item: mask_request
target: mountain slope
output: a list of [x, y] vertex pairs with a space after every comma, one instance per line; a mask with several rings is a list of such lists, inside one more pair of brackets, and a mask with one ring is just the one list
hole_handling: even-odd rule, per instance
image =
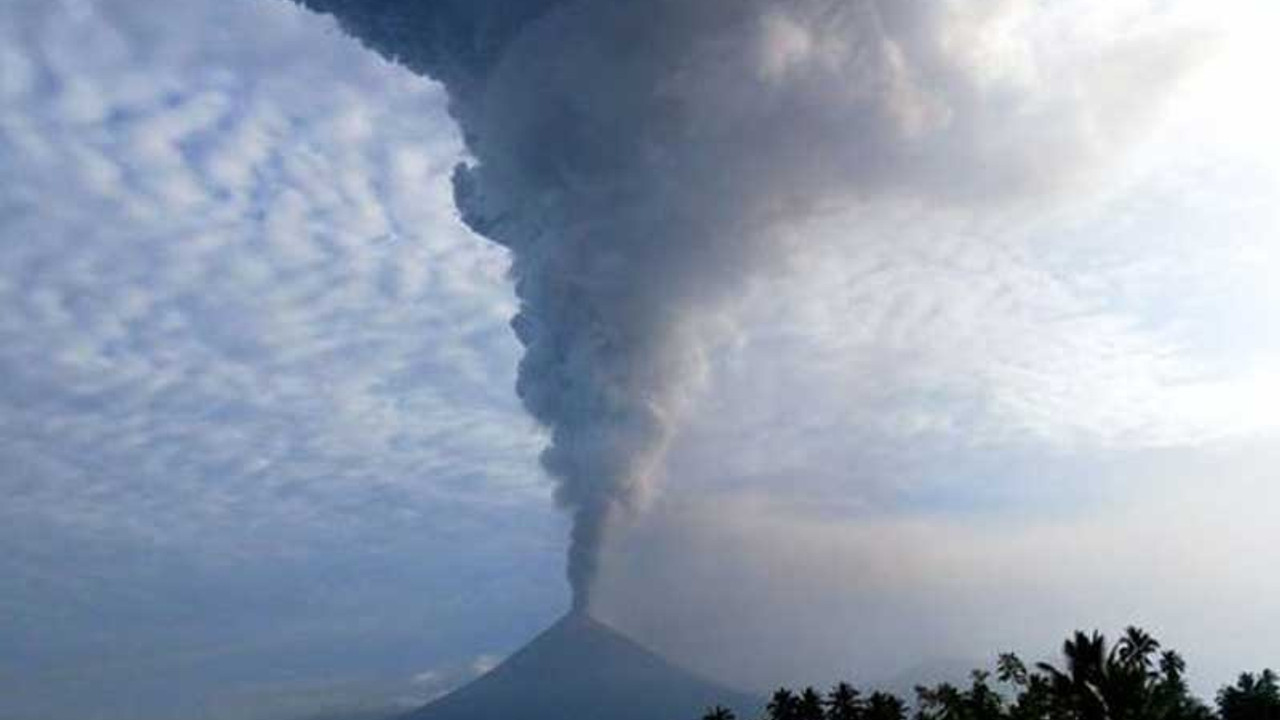
[[672, 664], [609, 627], [579, 612], [566, 616], [489, 673], [449, 695], [405, 716], [408, 720], [695, 720], [709, 705], [722, 704], [740, 711], [754, 711], [762, 705], [760, 699], [712, 683]]

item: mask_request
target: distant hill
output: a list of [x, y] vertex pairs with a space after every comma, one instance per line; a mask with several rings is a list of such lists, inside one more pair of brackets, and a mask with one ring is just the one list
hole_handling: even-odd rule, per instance
[[490, 672], [458, 690], [403, 717], [407, 720], [692, 720], [708, 707], [720, 704], [749, 715], [763, 707], [763, 700], [719, 685], [676, 666], [613, 629], [579, 612], [566, 616]]

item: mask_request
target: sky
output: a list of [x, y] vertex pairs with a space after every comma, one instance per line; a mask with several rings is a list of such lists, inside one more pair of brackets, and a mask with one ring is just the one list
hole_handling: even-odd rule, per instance
[[[521, 349], [508, 323], [517, 310], [506, 251], [469, 231], [453, 207], [450, 173], [467, 156], [441, 87], [364, 49], [328, 19], [279, 0], [67, 1], [2, 0], [0, 13], [0, 529], [0, 718], [287, 719], [327, 709], [419, 704], [490, 667], [569, 606], [563, 568], [568, 525], [537, 456], [548, 440], [513, 392]], [[1003, 648], [1047, 654], [1070, 629], [1142, 624], [1186, 655], [1203, 693], [1240, 671], [1275, 664], [1280, 578], [1274, 571], [1280, 466], [1280, 289], [1280, 102], [1266, 93], [1277, 11], [1242, 0], [1188, 21], [1213, 35], [1212, 49], [1116, 158], [1051, 200], [973, 209], [878, 201], [813, 214], [787, 228], [807, 244], [740, 288], [720, 313], [701, 381], [682, 390], [689, 409], [666, 449], [652, 490], [604, 550], [596, 613], [692, 668], [748, 688], [849, 677], [876, 683], [943, 660], [982, 661]]]

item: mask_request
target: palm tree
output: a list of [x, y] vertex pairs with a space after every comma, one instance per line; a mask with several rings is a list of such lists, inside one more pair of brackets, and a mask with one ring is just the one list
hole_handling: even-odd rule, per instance
[[1009, 716], [1002, 697], [989, 685], [989, 673], [975, 669], [971, 674], [971, 683], [968, 689], [961, 689], [945, 682], [933, 688], [918, 687], [919, 709], [917, 716], [921, 720], [1003, 720]]
[[903, 720], [906, 716], [906, 707], [902, 700], [896, 696], [888, 693], [877, 691], [869, 696], [866, 707], [865, 720]]
[[847, 682], [839, 682], [828, 694], [826, 703], [827, 709], [826, 716], [827, 720], [862, 720], [864, 708], [859, 691]]
[[717, 705], [710, 709], [703, 715], [702, 720], [736, 720], [735, 714], [730, 710], [722, 706]]
[[977, 718], [1001, 718], [1004, 714], [1004, 705], [1002, 697], [989, 686], [989, 673], [975, 669], [971, 674], [971, 685], [966, 697], [970, 715]]
[[821, 695], [812, 687], [807, 687], [802, 691], [797, 703], [796, 709], [797, 713], [797, 720], [824, 720], [824, 703]]
[[1066, 662], [1066, 670], [1061, 670], [1048, 663], [1038, 663], [1037, 667], [1046, 674], [1054, 695], [1080, 720], [1108, 720], [1111, 716], [1103, 689], [1107, 685], [1108, 657], [1105, 639], [1097, 630], [1090, 635], [1078, 630], [1072, 639], [1065, 640], [1062, 651]]
[[931, 688], [922, 686], [916, 686], [918, 712], [916, 716], [922, 720], [966, 720], [965, 693], [960, 690], [950, 683], [943, 682]]
[[1021, 686], [1014, 703], [1009, 709], [1009, 717], [1013, 720], [1056, 720], [1070, 717], [1069, 706], [1055, 694], [1050, 680], [1043, 674], [1035, 672], [1027, 675], [1025, 685]]
[[[1105, 638], [1096, 631], [1089, 635], [1079, 631], [1063, 645], [1066, 667], [1063, 671], [1041, 662], [1038, 666], [1044, 673], [1053, 702], [1060, 710], [1079, 720], [1184, 720], [1204, 717], [1208, 710], [1190, 695], [1182, 678], [1185, 663], [1177, 653], [1169, 651], [1157, 656], [1161, 644], [1143, 630], [1132, 626], [1126, 629], [1120, 641], [1108, 652]], [[1032, 699], [1029, 687], [1026, 697]]]
[[1160, 672], [1162, 676], [1166, 681], [1175, 682], [1181, 682], [1183, 674], [1186, 668], [1186, 662], [1179, 653], [1173, 650], [1167, 650], [1161, 653], [1159, 664]]
[[1029, 675], [1024, 662], [1015, 653], [1003, 653], [998, 656], [997, 667], [997, 678], [1002, 682], [1011, 684], [1020, 687], [1025, 687], [1028, 683]]
[[1119, 642], [1116, 650], [1120, 662], [1125, 665], [1140, 668], [1144, 671], [1150, 671], [1152, 667], [1152, 657], [1160, 647], [1160, 643], [1143, 630], [1134, 626], [1130, 626], [1125, 629], [1125, 634]]
[[1245, 673], [1240, 676], [1235, 685], [1226, 687], [1218, 692], [1217, 703], [1222, 720], [1280, 720], [1280, 683], [1275, 672], [1268, 669], [1257, 675]]
[[798, 699], [793, 692], [785, 688], [780, 688], [773, 695], [766, 708], [768, 720], [799, 720], [798, 711]]
[[[1116, 645], [1109, 647], [1105, 637], [1096, 631], [1088, 634], [1077, 631], [1062, 644], [1063, 665], [1041, 663], [1030, 669], [1016, 654], [1000, 654], [994, 677], [1016, 688], [1016, 696], [1007, 699], [991, 685], [992, 673], [975, 670], [967, 687], [957, 687], [948, 683], [916, 688], [918, 699], [914, 720], [1280, 720], [1280, 678], [1272, 670], [1242, 675], [1234, 685], [1222, 688], [1217, 697], [1218, 714], [1190, 693], [1184, 675], [1187, 664], [1177, 652], [1161, 649], [1160, 643], [1140, 628], [1128, 627]], [[764, 720], [906, 720], [906, 707], [898, 697], [878, 691], [864, 698], [849, 683], [838, 683], [824, 698], [811, 687], [797, 693], [782, 687], [771, 697]], [[707, 711], [702, 720], [733, 720], [733, 713], [718, 706]]]

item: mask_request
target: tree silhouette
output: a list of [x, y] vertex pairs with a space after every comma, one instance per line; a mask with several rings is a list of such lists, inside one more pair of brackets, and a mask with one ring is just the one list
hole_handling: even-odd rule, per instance
[[1012, 720], [1031, 720], [1036, 719], [1066, 717], [1067, 713], [1062, 708], [1062, 704], [1053, 694], [1050, 682], [1046, 676], [1037, 672], [1030, 672], [1023, 661], [1014, 653], [1004, 653], [999, 656], [997, 664], [997, 678], [1000, 682], [1008, 684], [1017, 690], [1017, 696], [1007, 710], [1007, 716]]
[[1153, 665], [1152, 657], [1160, 647], [1160, 643], [1143, 630], [1133, 626], [1128, 626], [1117, 647], [1119, 662], [1125, 665], [1141, 668], [1145, 671], [1152, 669]]
[[863, 720], [865, 710], [860, 692], [847, 682], [839, 682], [828, 694], [826, 704], [826, 720]]
[[1217, 704], [1221, 720], [1280, 720], [1280, 690], [1276, 673], [1268, 669], [1257, 675], [1250, 673], [1242, 673], [1236, 683], [1220, 690], [1217, 696]]
[[[1062, 644], [1062, 667], [1038, 662], [1032, 670], [1014, 653], [999, 654], [994, 675], [1008, 693], [993, 688], [991, 673], [975, 669], [966, 688], [944, 683], [929, 687], [917, 687], [917, 707], [913, 720], [1280, 720], [1280, 679], [1273, 670], [1241, 674], [1235, 684], [1221, 688], [1217, 695], [1217, 713], [1191, 694], [1185, 679], [1186, 663], [1179, 653], [1162, 647], [1154, 637], [1137, 627], [1128, 627], [1112, 648], [1100, 632], [1076, 632]], [[784, 687], [773, 693], [763, 720], [906, 720], [906, 703], [892, 694], [878, 691], [864, 697], [855, 687], [841, 681], [824, 697], [810, 686], [798, 694]], [[703, 720], [735, 720], [732, 711], [716, 706], [703, 715]]]
[[1211, 720], [1213, 713], [1204, 703], [1190, 694], [1187, 684], [1183, 676], [1186, 664], [1182, 657], [1174, 650], [1166, 650], [1160, 654], [1158, 662], [1158, 674], [1152, 691], [1153, 697], [1153, 709], [1158, 716], [1172, 720]]
[[1096, 631], [1089, 635], [1077, 630], [1073, 638], [1064, 641], [1062, 651], [1065, 661], [1065, 670], [1061, 670], [1048, 663], [1038, 663], [1037, 667], [1046, 674], [1051, 692], [1060, 705], [1078, 720], [1110, 720], [1110, 713], [1104, 692], [1107, 685], [1108, 664], [1105, 638]]
[[736, 720], [735, 714], [730, 710], [722, 706], [717, 705], [711, 708], [702, 716], [702, 720]]
[[989, 686], [989, 673], [975, 669], [971, 675], [971, 683], [968, 689], [962, 690], [948, 683], [943, 683], [933, 688], [916, 687], [918, 705], [917, 716], [923, 720], [980, 720], [1006, 718], [1007, 714], [1003, 698]]
[[906, 707], [902, 700], [891, 694], [878, 691], [871, 694], [868, 699], [864, 716], [865, 720], [903, 720], [906, 716]]
[[800, 720], [798, 712], [798, 698], [793, 692], [785, 688], [781, 688], [775, 692], [766, 708], [768, 720]]
[[796, 704], [796, 712], [797, 720], [824, 720], [825, 716], [823, 697], [812, 687], [807, 687], [801, 693]]

